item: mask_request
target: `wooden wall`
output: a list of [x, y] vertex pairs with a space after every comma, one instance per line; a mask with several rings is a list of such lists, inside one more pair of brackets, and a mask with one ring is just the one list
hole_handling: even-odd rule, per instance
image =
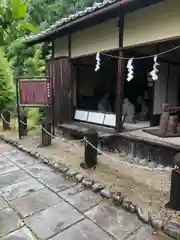
[[69, 59], [70, 58], [64, 57], [63, 58], [51, 59], [47, 61], [47, 75], [51, 77], [53, 81], [54, 91], [54, 100], [55, 120], [56, 124], [58, 124], [66, 122], [71, 121], [72, 117], [72, 98], [71, 73], [71, 63]]

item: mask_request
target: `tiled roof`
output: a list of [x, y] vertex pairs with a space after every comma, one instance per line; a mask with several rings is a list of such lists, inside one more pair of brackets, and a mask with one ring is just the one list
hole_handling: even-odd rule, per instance
[[70, 16], [61, 19], [57, 21], [56, 22], [56, 23], [52, 25], [48, 28], [41, 32], [37, 34], [27, 36], [26, 38], [25, 36], [25, 42], [29, 43], [34, 41], [38, 41], [39, 40], [46, 35], [51, 33], [54, 30], [81, 17], [93, 12], [99, 10], [112, 4], [118, 2], [122, 0], [105, 0], [101, 3], [93, 3], [95, 4], [91, 7], [88, 7], [81, 11], [78, 11], [77, 13], [69, 15]]

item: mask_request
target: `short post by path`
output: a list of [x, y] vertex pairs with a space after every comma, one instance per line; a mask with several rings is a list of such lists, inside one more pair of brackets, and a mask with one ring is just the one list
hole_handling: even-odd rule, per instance
[[[85, 132], [85, 136], [87, 141], [85, 143], [84, 161], [84, 162], [79, 165], [83, 168], [89, 169], [87, 168], [94, 168], [95, 170], [97, 163], [97, 154], [98, 138], [98, 134], [96, 130], [92, 128], [93, 129], [89, 129]], [[90, 144], [87, 143], [89, 142]]]
[[3, 126], [3, 130], [6, 130], [4, 131], [9, 130], [11, 129], [10, 125], [10, 121], [11, 115], [9, 111], [6, 110], [2, 112], [2, 118]]
[[166, 205], [167, 208], [173, 209], [177, 211], [180, 211], [180, 153], [179, 153], [174, 156], [174, 169], [172, 169], [171, 180], [170, 196], [170, 200]]
[[48, 117], [44, 117], [42, 121], [42, 129], [41, 133], [42, 131], [41, 141], [41, 145], [46, 147], [51, 145], [52, 141], [51, 130], [52, 124]]
[[23, 110], [22, 110], [19, 115], [19, 131], [20, 137], [28, 136], [27, 135], [28, 132], [27, 127], [27, 123], [28, 125], [27, 120], [27, 115], [25, 111]]

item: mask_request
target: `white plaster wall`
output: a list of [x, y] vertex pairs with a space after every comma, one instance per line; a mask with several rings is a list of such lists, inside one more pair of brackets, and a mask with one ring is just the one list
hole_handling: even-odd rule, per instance
[[113, 49], [119, 48], [118, 47], [119, 42], [118, 37], [118, 30], [117, 19], [113, 19], [108, 21], [107, 21], [91, 27], [85, 29], [72, 34], [71, 41], [71, 56], [73, 57], [77, 57], [83, 55], [94, 53], [101, 51]]
[[134, 12], [129, 13], [125, 16], [124, 39], [124, 46], [136, 45], [149, 42], [180, 36], [180, 0], [164, 0], [166, 1], [141, 9]]
[[54, 56], [55, 58], [58, 57], [68, 56], [69, 53], [68, 48], [68, 36], [64, 36], [60, 38], [59, 38], [54, 41]]
[[166, 101], [167, 87], [168, 67], [168, 64], [166, 63], [160, 63], [159, 72], [159, 79], [155, 82], [154, 99], [154, 114], [161, 114], [162, 112], [162, 103], [163, 105]]

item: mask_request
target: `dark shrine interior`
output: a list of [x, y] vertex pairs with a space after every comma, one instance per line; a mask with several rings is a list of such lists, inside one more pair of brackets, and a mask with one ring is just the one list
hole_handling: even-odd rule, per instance
[[[115, 113], [116, 109], [116, 89], [118, 74], [118, 65], [117, 52], [109, 52], [108, 55], [115, 56], [112, 57], [101, 55], [101, 65], [99, 71], [95, 72], [96, 60], [96, 55], [84, 57], [73, 60], [73, 64], [76, 69], [76, 78], [77, 82], [76, 91], [76, 108], [81, 109], [98, 111], [98, 105], [102, 98], [107, 94], [110, 107], [106, 112], [111, 112]], [[151, 71], [152, 63], [152, 58], [147, 61], [142, 60], [138, 62], [138, 60], [133, 62], [134, 68], [134, 78], [129, 82], [126, 80], [127, 76], [127, 60], [125, 60], [124, 83], [124, 98], [128, 98], [131, 103], [135, 106], [135, 111], [139, 112], [140, 107], [138, 106], [137, 99], [140, 95], [147, 103], [149, 108], [151, 108], [152, 102], [152, 90], [153, 84], [150, 85], [147, 79], [147, 72]], [[134, 53], [128, 51], [125, 53], [125, 57], [132, 57]]]
[[[115, 113], [116, 109], [116, 95], [117, 91], [116, 88], [118, 76], [118, 52], [116, 51], [106, 52], [107, 55], [100, 54], [101, 60], [101, 65], [99, 71], [95, 72], [96, 62], [96, 55], [92, 55], [75, 59], [73, 59], [73, 64], [76, 70], [76, 108], [79, 109], [99, 111], [98, 106], [99, 103], [106, 94], [108, 99], [109, 104], [109, 108], [103, 112], [110, 112]], [[143, 59], [133, 59], [134, 72], [134, 76], [132, 80], [128, 82], [127, 77], [128, 71], [126, 66], [128, 61], [129, 60], [125, 59], [124, 64], [124, 99], [128, 99], [130, 103], [134, 105], [135, 109], [135, 113], [139, 113], [141, 108], [137, 100], [137, 98], [141, 96], [147, 105], [148, 109], [148, 120], [149, 120], [153, 110], [154, 90], [154, 82], [149, 74], [153, 69], [153, 57], [149, 58]], [[134, 57], [134, 58], [152, 55], [166, 50], [178, 45], [180, 43], [175, 41], [170, 42], [162, 43], [157, 46], [157, 44], [154, 44], [133, 49], [129, 50], [125, 50], [124, 58], [129, 58]], [[180, 49], [175, 51], [177, 52], [167, 54], [158, 58], [159, 61], [175, 62], [175, 64], [180, 64], [178, 61], [180, 53]]]
[[95, 72], [96, 61], [96, 57], [95, 55], [78, 59], [73, 61], [74, 65], [76, 69], [77, 89], [77, 108], [82, 109], [98, 111], [98, 104], [105, 94], [108, 93], [108, 97], [110, 102], [111, 108], [111, 112], [115, 112], [115, 101], [116, 97], [115, 95], [116, 91], [117, 71], [117, 60], [108, 58], [104, 56], [101, 56], [101, 66], [99, 71]]

